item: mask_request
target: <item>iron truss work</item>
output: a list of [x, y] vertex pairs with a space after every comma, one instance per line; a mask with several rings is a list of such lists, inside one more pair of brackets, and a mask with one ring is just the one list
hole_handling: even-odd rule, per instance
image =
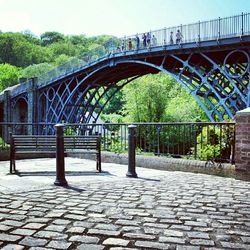
[[195, 51], [179, 53], [166, 53], [168, 52], [136, 55], [129, 57], [125, 56], [118, 58], [107, 59], [102, 65], [98, 65], [94, 70], [90, 71], [88, 69], [81, 71], [77, 74], [39, 90], [38, 109], [39, 121], [50, 122], [55, 123], [64, 121], [70, 123], [83, 123], [96, 122], [101, 112], [109, 100], [122, 88], [136, 78], [149, 73], [155, 74], [161, 71], [172, 76], [196, 99], [211, 121], [222, 121], [233, 117], [237, 111], [241, 110], [249, 106], [249, 50], [245, 48], [239, 49], [231, 49], [199, 52]]

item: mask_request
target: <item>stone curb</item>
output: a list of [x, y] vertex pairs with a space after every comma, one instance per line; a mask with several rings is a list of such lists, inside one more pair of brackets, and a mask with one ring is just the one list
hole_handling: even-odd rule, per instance
[[[197, 160], [179, 159], [163, 157], [154, 156], [136, 155], [136, 167], [140, 167], [163, 170], [173, 170], [172, 168], [178, 169], [179, 168], [191, 168], [196, 167], [194, 168], [211, 169], [218, 169], [233, 170], [235, 169], [234, 165], [226, 163], [221, 164]], [[110, 152], [103, 151], [101, 156], [102, 162], [119, 164], [128, 165], [128, 154], [118, 154]], [[68, 156], [92, 160], [95, 160], [95, 156], [87, 154], [68, 154]]]

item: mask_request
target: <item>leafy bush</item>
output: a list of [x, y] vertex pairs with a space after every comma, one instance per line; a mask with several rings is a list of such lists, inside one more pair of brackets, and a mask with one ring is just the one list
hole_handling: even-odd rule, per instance
[[231, 146], [234, 138], [233, 131], [230, 127], [224, 126], [220, 127], [216, 126], [205, 126], [207, 127], [203, 127], [200, 133], [197, 138], [197, 155], [199, 159], [203, 160], [222, 161], [222, 159], [228, 159], [230, 158], [231, 150]]
[[120, 136], [112, 134], [114, 135], [110, 137], [104, 137], [102, 143], [102, 149], [105, 150], [116, 153], [123, 153], [127, 152], [126, 147], [126, 142], [122, 143], [120, 139]]

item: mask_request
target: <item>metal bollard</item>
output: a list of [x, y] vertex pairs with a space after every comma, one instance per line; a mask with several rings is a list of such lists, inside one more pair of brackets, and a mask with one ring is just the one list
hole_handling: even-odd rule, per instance
[[55, 179], [54, 185], [61, 186], [67, 186], [68, 184], [65, 178], [65, 171], [64, 152], [64, 125], [62, 124], [57, 124], [54, 126], [56, 130], [56, 181]]
[[126, 175], [128, 177], [138, 178], [135, 170], [135, 145], [136, 147], [135, 143], [136, 125], [129, 125], [128, 128], [128, 171]]

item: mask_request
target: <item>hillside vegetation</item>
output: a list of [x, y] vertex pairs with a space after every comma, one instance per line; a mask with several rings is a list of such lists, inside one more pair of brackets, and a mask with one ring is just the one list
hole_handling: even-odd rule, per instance
[[[118, 44], [118, 38], [104, 35], [92, 37], [87, 37], [84, 35], [76, 35], [66, 36], [57, 32], [45, 32], [38, 38], [30, 32], [16, 33], [6, 33], [0, 32], [0, 92], [9, 86], [17, 84], [20, 77], [28, 78], [40, 75], [70, 60], [71, 59], [84, 53], [92, 54], [97, 50], [104, 53], [111, 46]], [[203, 121], [208, 119], [205, 114], [190, 94], [173, 79], [162, 73], [155, 75], [148, 75], [140, 78], [125, 86], [109, 103], [103, 112], [102, 119], [109, 122], [166, 122], [189, 121]]]

